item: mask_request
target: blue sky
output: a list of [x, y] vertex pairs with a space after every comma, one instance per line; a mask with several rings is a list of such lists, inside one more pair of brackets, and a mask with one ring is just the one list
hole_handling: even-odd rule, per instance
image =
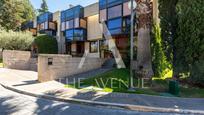
[[[68, 9], [69, 5], [70, 4], [75, 5], [73, 6], [78, 5], [86, 6], [96, 2], [98, 2], [98, 0], [47, 0], [47, 2], [49, 9], [50, 12], [55, 12], [55, 11]], [[30, 0], [35, 9], [39, 9], [41, 4], [42, 0]]]

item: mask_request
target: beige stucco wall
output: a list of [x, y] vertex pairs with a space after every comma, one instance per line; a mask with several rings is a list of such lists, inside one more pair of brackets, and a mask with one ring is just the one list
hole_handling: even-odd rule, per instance
[[37, 71], [37, 58], [31, 58], [31, 52], [26, 51], [22, 51], [8, 50], [4, 50], [3, 53], [3, 64], [5, 68], [15, 69], [24, 70], [30, 70]]
[[[88, 71], [93, 69], [100, 68], [103, 63], [104, 63], [105, 59], [95, 58], [86, 58], [84, 62], [83, 64], [82, 62], [82, 66], [79, 66], [82, 58], [74, 58], [68, 55], [48, 55], [42, 54], [44, 55], [39, 55], [38, 60], [38, 79], [40, 82], [44, 82], [49, 81], [60, 78], [69, 76], [80, 73]], [[52, 65], [48, 65], [48, 58], [51, 58], [52, 60]]]
[[100, 26], [99, 22], [98, 18], [99, 20], [99, 16], [97, 13], [96, 15], [90, 16], [87, 18], [87, 23], [88, 29], [87, 27], [88, 36], [88, 40], [95, 40], [102, 39], [102, 30]]
[[61, 30], [61, 17], [60, 19], [61, 15], [60, 11], [56, 11], [58, 12], [53, 13], [53, 21], [57, 22], [57, 32], [56, 37], [58, 44], [58, 53], [60, 54], [64, 54], [65, 52], [65, 39], [62, 34], [60, 28]]
[[98, 14], [99, 10], [99, 4], [98, 3], [98, 2], [85, 7], [84, 10], [84, 17], [87, 17]]

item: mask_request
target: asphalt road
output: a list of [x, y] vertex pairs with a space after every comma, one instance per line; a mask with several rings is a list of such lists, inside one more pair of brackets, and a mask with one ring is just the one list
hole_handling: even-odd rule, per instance
[[[130, 111], [126, 110], [109, 108], [101, 107], [96, 107], [81, 105], [66, 103], [53, 101], [24, 95], [16, 93], [6, 89], [1, 86], [0, 87], [0, 115], [142, 115], [162, 115], [165, 113], [150, 113], [144, 112]], [[164, 114], [167, 115], [171, 115], [169, 114]], [[173, 115], [175, 114], [170, 114]]]

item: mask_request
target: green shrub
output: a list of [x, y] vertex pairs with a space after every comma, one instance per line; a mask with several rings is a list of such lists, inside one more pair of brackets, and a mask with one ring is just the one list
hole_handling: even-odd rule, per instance
[[30, 50], [31, 45], [34, 39], [32, 35], [32, 33], [28, 32], [16, 32], [10, 31], [0, 30], [0, 48], [3, 48], [9, 50]]
[[154, 25], [153, 30], [153, 39], [151, 41], [152, 57], [152, 62], [154, 74], [154, 77], [160, 77], [158, 78], [164, 77], [167, 72], [172, 68], [170, 64], [167, 60], [167, 58], [163, 49], [162, 43], [161, 32], [159, 25]]
[[50, 36], [42, 34], [43, 35], [38, 35], [35, 39], [35, 44], [37, 45], [38, 49], [38, 53], [49, 54], [57, 54], [58, 52], [58, 47], [57, 40], [54, 38]]

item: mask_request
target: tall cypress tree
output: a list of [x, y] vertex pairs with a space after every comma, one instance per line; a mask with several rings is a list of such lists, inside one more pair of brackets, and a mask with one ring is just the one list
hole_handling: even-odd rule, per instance
[[[177, 16], [176, 7], [178, 0], [159, 0], [159, 12], [160, 24], [161, 30], [162, 42], [162, 46], [168, 61], [172, 64], [174, 69], [175, 64], [174, 59], [176, 54], [175, 53], [174, 41], [176, 38], [177, 37], [176, 34], [178, 24], [177, 23]], [[173, 72], [175, 77], [176, 75], [177, 77], [177, 72], [175, 71]]]
[[180, 73], [186, 73], [188, 76], [190, 72], [190, 76], [192, 82], [193, 81], [196, 83], [202, 84], [203, 87], [204, 85], [204, 70], [203, 72], [204, 64], [204, 32], [203, 34], [204, 26], [204, 10], [203, 5], [204, 7], [204, 1], [202, 0], [179, 0], [178, 5], [177, 3], [178, 15], [178, 25], [177, 34], [178, 36], [175, 41], [175, 58], [176, 70]]
[[48, 8], [47, 1], [46, 0], [42, 0], [41, 9], [38, 9], [39, 14], [44, 14], [42, 13], [48, 12]]

